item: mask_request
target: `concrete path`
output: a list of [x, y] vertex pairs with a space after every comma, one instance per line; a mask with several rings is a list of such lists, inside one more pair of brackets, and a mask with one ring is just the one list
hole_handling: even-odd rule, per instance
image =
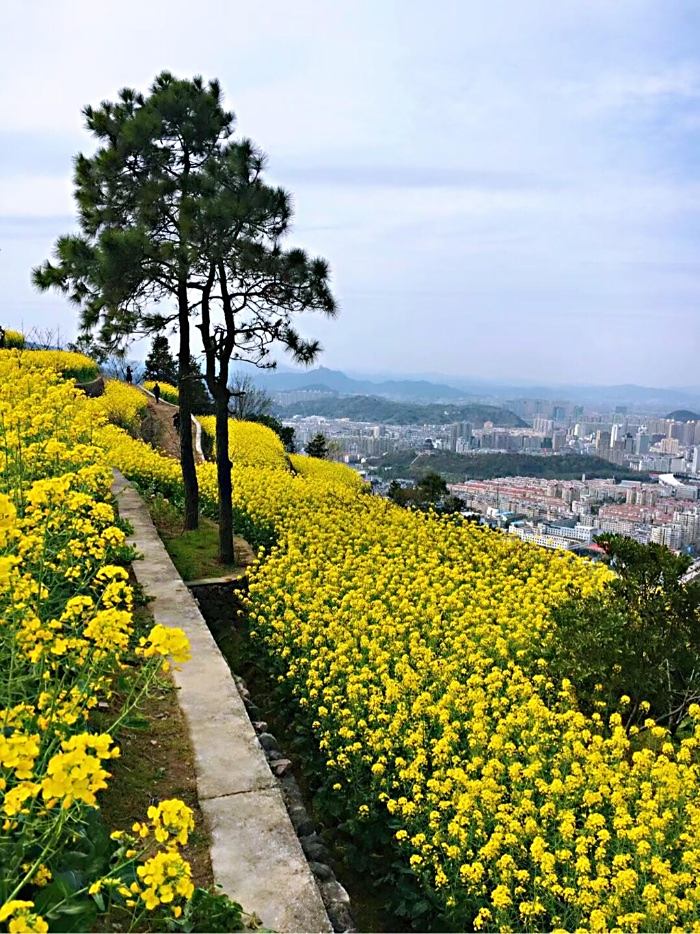
[[115, 472], [114, 490], [120, 515], [135, 529], [130, 541], [144, 558], [133, 563], [136, 579], [153, 599], [149, 605], [157, 623], [181, 627], [190, 639], [193, 658], [174, 673], [180, 705], [187, 722], [193, 748], [199, 801], [210, 831], [213, 875], [228, 896], [240, 903], [247, 912], [256, 913], [266, 927], [278, 932], [327, 932], [332, 930], [319, 892], [289, 818], [277, 781], [271, 772], [229, 670], [191, 594], [179, 576], [158, 535], [141, 498], [122, 476]]

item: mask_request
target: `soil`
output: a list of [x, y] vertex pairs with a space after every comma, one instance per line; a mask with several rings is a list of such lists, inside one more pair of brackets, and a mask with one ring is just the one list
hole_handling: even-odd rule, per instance
[[[180, 457], [180, 440], [179, 435], [173, 423], [173, 416], [180, 411], [178, 407], [162, 401], [157, 403], [152, 398], [148, 397], [147, 409], [142, 418], [142, 432], [144, 440], [148, 442], [163, 453], [176, 458]], [[195, 460], [199, 463], [202, 459], [195, 450]], [[195, 441], [195, 429], [193, 424], [192, 429], [193, 445]]]

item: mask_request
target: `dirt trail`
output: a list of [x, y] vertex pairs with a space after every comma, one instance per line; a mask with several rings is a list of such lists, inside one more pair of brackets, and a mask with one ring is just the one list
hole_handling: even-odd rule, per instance
[[[162, 402], [157, 403], [152, 398], [148, 396], [147, 411], [144, 418], [143, 427], [144, 439], [164, 453], [173, 457], [179, 458], [180, 441], [178, 433], [173, 422], [173, 416], [180, 411], [178, 407]], [[195, 448], [195, 459], [198, 463], [203, 460], [197, 453]], [[192, 424], [193, 444], [195, 443], [195, 428]]]

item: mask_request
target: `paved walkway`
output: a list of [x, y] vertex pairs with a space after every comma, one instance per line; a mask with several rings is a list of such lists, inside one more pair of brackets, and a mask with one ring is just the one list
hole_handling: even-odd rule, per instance
[[116, 473], [114, 488], [120, 515], [135, 529], [130, 541], [144, 558], [133, 563], [135, 575], [147, 594], [154, 598], [149, 606], [157, 623], [182, 627], [190, 639], [193, 658], [174, 674], [180, 705], [186, 718], [193, 748], [199, 801], [210, 831], [213, 875], [225, 893], [242, 905], [245, 911], [258, 914], [264, 926], [278, 932], [327, 932], [332, 930], [319, 892], [289, 818], [276, 780], [272, 775], [229, 670], [191, 594], [179, 576], [158, 535], [141, 498], [122, 476]]

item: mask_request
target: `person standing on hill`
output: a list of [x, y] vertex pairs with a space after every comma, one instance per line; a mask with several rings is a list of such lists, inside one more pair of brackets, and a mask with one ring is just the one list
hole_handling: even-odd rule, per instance
[[128, 384], [132, 384], [133, 380], [133, 375], [132, 370], [130, 366], [126, 366], [126, 381]]
[[157, 405], [159, 403], [161, 394], [161, 390], [159, 384], [156, 382], [153, 387], [153, 394]]

